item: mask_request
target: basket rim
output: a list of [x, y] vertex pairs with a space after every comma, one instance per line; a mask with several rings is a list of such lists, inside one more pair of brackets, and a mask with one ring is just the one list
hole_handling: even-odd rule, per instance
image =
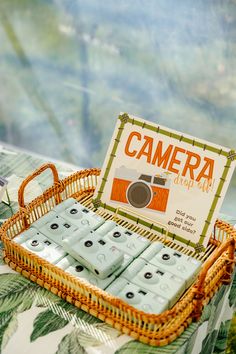
[[[65, 190], [68, 183], [91, 176], [99, 176], [101, 170], [95, 168], [78, 171], [67, 177], [59, 181], [59, 184], [49, 187], [40, 195], [23, 207], [10, 218], [3, 223], [0, 229], [0, 237], [4, 244], [14, 248], [21, 252], [22, 255], [26, 257], [33, 257], [51, 270], [64, 273], [74, 283], [85, 286], [87, 290], [91, 292], [108, 303], [108, 305], [114, 306], [121, 311], [128, 313], [141, 321], [147, 321], [151, 324], [162, 324], [172, 320], [174, 316], [178, 316], [190, 303], [194, 308], [193, 299], [199, 300], [198, 309], [201, 307], [203, 298], [199, 298], [199, 292], [194, 283], [187, 291], [179, 301], [170, 309], [166, 310], [160, 314], [149, 314], [135, 308], [119, 298], [110, 294], [94, 285], [90, 284], [85, 281], [81, 281], [77, 278], [63, 271], [59, 268], [45, 260], [25, 249], [21, 246], [17, 244], [7, 235], [7, 231], [19, 221], [19, 222], [26, 218], [30, 221], [30, 213], [38, 206], [49, 199], [52, 196], [54, 196], [58, 193], [62, 194]], [[236, 230], [229, 223], [219, 220], [217, 220], [215, 225], [226, 232], [230, 236], [236, 239]], [[74, 195], [81, 193], [92, 194], [95, 188], [85, 188], [81, 191], [79, 191], [71, 195], [77, 197]], [[217, 263], [209, 269], [222, 267], [222, 265]], [[209, 281], [210, 275], [206, 276], [206, 282]], [[219, 243], [216, 247], [216, 251], [219, 247]], [[227, 261], [224, 258], [223, 263]]]

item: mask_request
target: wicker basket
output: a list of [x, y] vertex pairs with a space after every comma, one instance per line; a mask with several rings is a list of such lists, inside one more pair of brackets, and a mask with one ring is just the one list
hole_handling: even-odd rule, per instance
[[[187, 291], [172, 309], [166, 311], [159, 315], [147, 314], [134, 308], [123, 301], [94, 286], [67, 273], [25, 249], [14, 241], [14, 237], [25, 230], [35, 221], [48, 212], [57, 204], [70, 197], [74, 197], [89, 208], [94, 210], [91, 199], [95, 189], [100, 170], [96, 169], [89, 169], [78, 172], [60, 181], [54, 164], [45, 164], [22, 182], [18, 196], [20, 210], [3, 224], [0, 230], [0, 236], [4, 246], [4, 260], [12, 268], [31, 280], [78, 307], [126, 334], [142, 342], [155, 346], [165, 345], [176, 339], [192, 321], [200, 318], [203, 306], [207, 303], [221, 285], [229, 283], [234, 264], [234, 255], [236, 232], [231, 226], [222, 221], [216, 221], [214, 232], [205, 253], [201, 256], [194, 254], [189, 250], [175, 244], [173, 240], [169, 240], [162, 235], [143, 228], [139, 223], [139, 218], [132, 222], [120, 217], [118, 223], [138, 233], [152, 241], [160, 240], [172, 247], [186, 254], [196, 257], [204, 262], [198, 279]], [[24, 200], [24, 189], [29, 182], [48, 168], [52, 171], [55, 184], [26, 206]], [[97, 209], [97, 213], [106, 219], [110, 219], [115, 216], [103, 209]]]

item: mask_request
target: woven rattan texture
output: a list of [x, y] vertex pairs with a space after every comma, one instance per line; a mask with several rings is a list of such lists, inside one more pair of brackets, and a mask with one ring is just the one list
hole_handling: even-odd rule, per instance
[[[230, 225], [222, 221], [217, 221], [214, 230], [214, 234], [204, 255], [195, 255], [189, 250], [177, 245], [171, 240], [166, 239], [163, 235], [157, 235], [151, 230], [145, 230], [139, 225], [120, 218], [116, 222], [138, 233], [152, 241], [160, 240], [172, 247], [204, 261], [198, 280], [189, 289], [173, 308], [158, 315], [147, 314], [134, 308], [123, 301], [90, 284], [67, 273], [20, 246], [14, 242], [14, 237], [24, 231], [36, 220], [48, 212], [57, 204], [70, 197], [74, 197], [88, 207], [94, 210], [91, 200], [96, 186], [100, 170], [96, 169], [82, 170], [60, 181], [55, 166], [47, 163], [37, 170], [25, 180], [19, 190], [19, 211], [2, 225], [0, 232], [0, 237], [4, 244], [4, 259], [9, 266], [31, 280], [76, 306], [138, 340], [154, 346], [160, 346], [168, 344], [177, 338], [192, 321], [200, 318], [203, 306], [208, 303], [211, 298], [222, 284], [228, 283], [234, 266], [234, 255], [236, 232]], [[52, 187], [48, 189], [40, 196], [26, 206], [24, 200], [24, 191], [27, 184], [47, 169], [51, 169], [54, 183]], [[102, 209], [95, 210], [106, 219], [111, 219], [114, 215]]]

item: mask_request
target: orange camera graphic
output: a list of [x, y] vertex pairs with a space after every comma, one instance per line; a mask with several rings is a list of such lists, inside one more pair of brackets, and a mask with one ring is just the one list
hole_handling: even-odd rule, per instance
[[160, 212], [166, 212], [168, 202], [170, 181], [167, 177], [162, 175], [154, 176], [146, 174], [139, 174], [136, 170], [127, 168], [123, 166], [116, 169], [112, 187], [111, 195], [110, 200], [118, 202], [128, 204], [136, 208], [145, 208]]

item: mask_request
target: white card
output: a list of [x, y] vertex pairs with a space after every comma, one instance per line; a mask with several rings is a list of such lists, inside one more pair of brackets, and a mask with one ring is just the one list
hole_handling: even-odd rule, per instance
[[[167, 128], [124, 113], [120, 115], [103, 165], [99, 181], [95, 192], [93, 201], [95, 206], [101, 206], [114, 212], [118, 207], [130, 210], [125, 216], [129, 218], [134, 212], [153, 220], [153, 226], [156, 220], [166, 225], [169, 230], [169, 236], [199, 252], [203, 251], [207, 245], [234, 169], [236, 156], [235, 151]], [[159, 229], [152, 226], [155, 230], [160, 231]]]

